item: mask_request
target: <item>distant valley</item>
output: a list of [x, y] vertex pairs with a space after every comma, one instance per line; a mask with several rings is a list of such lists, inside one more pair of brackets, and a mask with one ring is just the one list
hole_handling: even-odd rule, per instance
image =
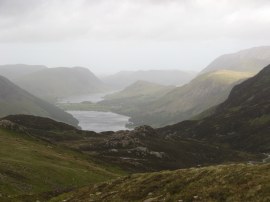
[[[245, 69], [239, 66], [239, 59], [259, 54], [260, 49], [256, 48], [229, 55], [235, 59], [236, 68], [232, 68], [233, 60], [227, 68], [215, 68], [212, 64], [186, 84], [179, 86], [162, 84], [139, 79], [120, 91], [109, 93], [112, 89], [85, 68], [54, 68], [22, 66], [22, 71], [12, 77], [10, 73], [18, 67], [12, 65], [10, 69], [3, 68], [2, 72], [10, 79], [0, 76], [0, 99], [2, 106], [0, 113], [0, 199], [7, 202], [20, 201], [24, 202], [33, 201], [114, 201], [172, 201], [176, 200], [195, 201], [221, 201], [227, 198], [237, 201], [258, 201], [269, 198], [268, 185], [269, 178], [270, 130], [270, 65]], [[83, 119], [79, 122], [75, 118], [92, 112], [92, 119]], [[112, 113], [124, 114], [131, 117], [128, 121], [126, 116], [121, 120]], [[124, 127], [125, 122], [132, 129], [128, 130]], [[81, 130], [82, 122], [87, 130]], [[97, 97], [96, 92], [101, 93], [102, 97]], [[104, 117], [98, 117], [98, 113], [103, 113]], [[209, 186], [209, 182], [214, 183], [215, 186]], [[262, 47], [261, 51], [265, 51], [267, 47]], [[121, 122], [120, 126], [115, 123]], [[247, 189], [247, 179], [249, 184]]]
[[[155, 127], [165, 126], [169, 124], [173, 124], [188, 119], [194, 119], [201, 118], [210, 113], [216, 106], [224, 101], [228, 96], [232, 88], [246, 79], [253, 76], [267, 64], [270, 63], [270, 46], [264, 46], [243, 50], [239, 52], [220, 56], [211, 63], [197, 76], [186, 84], [175, 87], [171, 85], [158, 84], [157, 82], [150, 82], [142, 79], [143, 77], [131, 84], [121, 91], [105, 96], [105, 99], [96, 104], [83, 103], [79, 104], [72, 104], [61, 106], [65, 109], [80, 109], [98, 111], [110, 111], [131, 117], [129, 126], [133, 127], [146, 124]], [[131, 78], [129, 82], [133, 81], [133, 76], [127, 76], [135, 73], [131, 73], [119, 74], [115, 80], [120, 83], [127, 78]], [[152, 77], [156, 79], [154, 72]], [[140, 74], [143, 75], [143, 70]], [[119, 76], [122, 75], [123, 79]], [[135, 75], [139, 75], [137, 72]]]
[[77, 1], [49, 0], [0, 0], [0, 202], [270, 202], [270, 8], [270, 1], [247, 0], [243, 1], [185, 0], [81, 0]]
[[[227, 100], [215, 108], [207, 117], [192, 121], [184, 121], [177, 124], [156, 129], [146, 126], [141, 126], [129, 131], [124, 130], [115, 132], [110, 131], [98, 133], [90, 131], [82, 131], [72, 126], [46, 118], [27, 115], [15, 115], [4, 117], [0, 121], [2, 143], [0, 152], [4, 153], [10, 151], [11, 147], [5, 147], [3, 141], [18, 145], [13, 152], [9, 152], [8, 158], [1, 157], [2, 177], [0, 183], [6, 188], [1, 190], [3, 199], [21, 201], [42, 200], [46, 201], [63, 199], [67, 201], [84, 201], [94, 197], [99, 202], [103, 196], [108, 200], [116, 201], [127, 197], [131, 200], [140, 199], [175, 197], [187, 199], [196, 197], [219, 200], [223, 198], [225, 193], [224, 186], [237, 187], [244, 191], [244, 175], [249, 173], [250, 178], [252, 188], [262, 183], [261, 192], [257, 194], [244, 195], [236, 191], [230, 192], [230, 197], [234, 199], [248, 199], [252, 200], [258, 196], [267, 197], [267, 189], [265, 180], [269, 179], [268, 164], [261, 164], [267, 157], [266, 153], [270, 153], [269, 128], [270, 120], [268, 116], [270, 112], [269, 104], [270, 66], [267, 66], [255, 76], [239, 84], [232, 89]], [[223, 182], [216, 185], [216, 191], [207, 188], [202, 192], [198, 190], [193, 182], [189, 180], [191, 176], [203, 187], [211, 180], [217, 179]], [[137, 199], [129, 188], [124, 196], [118, 194], [120, 187], [127, 185], [140, 190], [146, 189]], [[46, 182], [41, 184], [36, 174], [46, 176], [46, 170], [36, 171], [46, 166], [53, 174], [53, 178], [47, 178]], [[162, 171], [155, 173], [137, 174], [120, 178], [109, 182], [92, 186], [91, 184], [108, 180], [131, 173], [145, 172]], [[156, 178], [166, 183], [168, 196], [159, 188], [152, 189], [150, 184], [156, 187]], [[180, 192], [173, 192], [173, 187], [183, 186], [188, 183], [191, 187], [195, 186], [192, 190]], [[22, 161], [27, 157], [35, 159], [34, 163], [25, 171], [18, 169], [18, 166], [27, 165], [27, 161]], [[87, 184], [88, 187], [72, 190], [64, 189], [72, 186], [79, 187]], [[19, 157], [17, 153], [23, 156], [19, 165], [13, 162]], [[171, 170], [191, 167], [191, 169], [179, 170], [170, 172], [161, 170]], [[241, 185], [231, 173], [236, 173], [241, 181]], [[178, 181], [171, 181], [177, 176], [184, 176]], [[218, 191], [222, 195], [208, 195], [210, 193]], [[143, 182], [146, 187], [137, 186]], [[259, 173], [264, 173], [264, 178], [260, 177]], [[15, 185], [16, 189], [6, 189]], [[23, 187], [29, 187], [30, 193]], [[113, 193], [106, 196], [108, 190]], [[57, 174], [60, 168], [62, 175]], [[54, 189], [54, 192], [47, 192]], [[220, 166], [216, 164], [226, 164]]]

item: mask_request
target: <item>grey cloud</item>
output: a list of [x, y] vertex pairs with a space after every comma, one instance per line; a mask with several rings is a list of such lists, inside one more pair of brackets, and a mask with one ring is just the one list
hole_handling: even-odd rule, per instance
[[270, 45], [270, 0], [264, 0], [139, 0], [0, 0], [0, 63], [15, 63], [42, 64], [50, 66], [88, 66], [97, 72], [111, 72], [123, 69], [162, 69], [166, 68], [173, 69], [201, 69], [220, 54], [232, 52], [253, 46]]
[[238, 0], [240, 1], [226, 0], [217, 1], [211, 0], [135, 0], [92, 0], [88, 1], [84, 0], [78, 0], [74, 1], [70, 0], [0, 0], [0, 41], [49, 41], [73, 39], [80, 38], [104, 40], [133, 39], [172, 40], [183, 40], [192, 39], [199, 40], [211, 38], [226, 37], [241, 37], [243, 32], [250, 33], [248, 37], [268, 37], [269, 33], [270, 11], [270, 5], [269, 1], [261, 0]]

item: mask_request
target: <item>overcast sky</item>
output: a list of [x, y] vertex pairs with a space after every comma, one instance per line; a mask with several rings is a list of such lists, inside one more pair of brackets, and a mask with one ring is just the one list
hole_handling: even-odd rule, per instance
[[198, 71], [202, 69], [217, 56], [247, 48], [264, 45], [270, 45], [270, 0], [264, 0], [0, 0], [0, 64], [24, 63], [29, 64], [43, 64], [50, 67], [61, 66], [82, 66], [89, 67], [94, 73], [109, 73], [121, 70], [152, 69], [180, 69]]

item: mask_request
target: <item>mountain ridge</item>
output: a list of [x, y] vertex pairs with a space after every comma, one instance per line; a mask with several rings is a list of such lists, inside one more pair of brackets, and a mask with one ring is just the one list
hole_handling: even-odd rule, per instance
[[192, 72], [189, 72], [181, 70], [139, 70], [137, 71], [122, 71], [112, 75], [104, 77], [102, 80], [106, 83], [113, 87], [117, 89], [123, 89], [126, 87], [139, 80], [142, 80], [163, 85], [182, 85], [188, 82], [193, 78], [195, 77], [196, 73]]
[[104, 92], [110, 89], [88, 69], [83, 67], [71, 67], [73, 68], [65, 67], [57, 67], [55, 68], [49, 68], [34, 72], [16, 80], [15, 83], [24, 89], [35, 95], [44, 99], [51, 100], [56, 100], [59, 98], [64, 98], [66, 97], [80, 95], [94, 93]]
[[[154, 126], [155, 127], [162, 126], [179, 122], [193, 117], [207, 109], [220, 103], [226, 99], [230, 91], [234, 85], [240, 82], [244, 79], [248, 78], [254, 75], [254, 74], [247, 72], [237, 72], [229, 70], [221, 70], [203, 74], [198, 76], [189, 83], [171, 90], [171, 91], [151, 103], [147, 103], [143, 105], [141, 111], [135, 109], [133, 113], [127, 114], [131, 117], [130, 121], [136, 125], [142, 123]], [[209, 96], [211, 98], [209, 101]]]
[[217, 106], [212, 114], [200, 120], [192, 121], [186, 121], [173, 125], [158, 129], [162, 133], [173, 133], [177, 136], [186, 137], [224, 144], [229, 146], [234, 149], [245, 151], [266, 153], [270, 151], [270, 136], [269, 138], [270, 112], [270, 65], [268, 65], [255, 76], [235, 86], [232, 90], [227, 100]]
[[237, 52], [235, 53], [227, 54], [220, 56], [210, 63], [206, 68], [201, 71], [201, 73], [204, 73], [212, 71], [219, 69], [223, 69], [239, 71], [247, 71], [256, 73], [260, 71], [263, 67], [267, 66], [270, 62], [270, 46], [261, 46], [257, 47], [254, 47], [249, 49], [245, 49]]
[[0, 75], [0, 101], [1, 105], [0, 114], [1, 117], [14, 114], [27, 114], [43, 116], [52, 118], [59, 121], [68, 123], [78, 128], [78, 121], [69, 114], [60, 109], [53, 105], [34, 96], [29, 93], [13, 83], [6, 78]]
[[49, 68], [43, 65], [35, 65], [17, 64], [8, 64], [6, 65], [0, 65], [0, 75], [1, 75], [7, 78], [12, 81], [17, 79], [28, 74], [44, 69]]
[[[216, 107], [212, 115], [202, 119], [185, 121], [172, 125], [156, 129], [149, 126], [141, 126], [130, 131], [126, 130], [114, 132], [110, 131], [99, 133], [77, 130], [57, 122], [38, 117], [24, 116], [9, 116], [0, 120], [0, 128], [12, 124], [19, 124], [19, 128], [32, 138], [43, 141], [52, 145], [76, 151], [100, 163], [105, 162], [112, 166], [116, 166], [130, 173], [152, 171], [160, 171], [157, 172], [130, 175], [100, 184], [91, 185], [61, 194], [61, 191], [50, 197], [46, 194], [47, 200], [56, 201], [84, 201], [88, 200], [115, 201], [146, 201], [179, 200], [196, 201], [200, 200], [211, 201], [222, 201], [226, 200], [241, 201], [259, 201], [269, 198], [269, 163], [263, 163], [267, 156], [261, 153], [270, 153], [270, 64], [253, 77], [246, 80], [234, 87], [226, 101]], [[39, 200], [43, 194], [41, 195], [18, 196], [17, 199], [32, 199]], [[11, 132], [16, 134], [16, 130], [6, 127], [5, 131], [10, 133], [5, 138], [9, 138]], [[44, 127], [50, 126], [50, 130], [45, 130], [37, 123], [44, 123]], [[100, 179], [105, 179], [103, 173]], [[165, 169], [175, 171], [161, 171]], [[32, 121], [33, 117], [36, 122]]]

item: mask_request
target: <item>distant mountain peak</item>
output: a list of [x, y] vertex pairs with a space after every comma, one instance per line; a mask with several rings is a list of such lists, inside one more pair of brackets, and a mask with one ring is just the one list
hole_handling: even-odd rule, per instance
[[49, 68], [40, 70], [16, 79], [15, 82], [17, 84], [31, 93], [35, 95], [44, 99], [50, 100], [54, 100], [71, 96], [83, 95], [87, 94], [96, 93], [107, 92], [110, 88], [107, 86], [98, 78], [87, 68], [83, 67], [57, 67], [55, 68]]
[[269, 129], [270, 121], [270, 65], [268, 65], [256, 75], [233, 87], [229, 96], [226, 101], [215, 107], [215, 108], [211, 114], [204, 118], [196, 121], [189, 121], [181, 122], [177, 124], [165, 127], [159, 130], [165, 133], [172, 133], [178, 136], [185, 137], [191, 137], [197, 139], [219, 143], [229, 146], [233, 149], [242, 150], [248, 152], [253, 152], [266, 153], [270, 152], [270, 127]]
[[122, 89], [126, 87], [139, 80], [143, 80], [149, 82], [158, 84], [163, 85], [175, 85], [179, 86], [187, 83], [196, 76], [197, 73], [188, 71], [178, 70], [139, 70], [137, 71], [122, 71], [115, 74], [103, 78], [103, 81], [113, 87], [117, 89]]
[[208, 72], [216, 70], [224, 69], [238, 71], [248, 71], [256, 73], [266, 66], [270, 63], [270, 46], [261, 46], [259, 47], [255, 47], [248, 49], [242, 50], [234, 53], [228, 54], [223, 55], [217, 58], [212, 62], [204, 69], [200, 72], [203, 73]]

